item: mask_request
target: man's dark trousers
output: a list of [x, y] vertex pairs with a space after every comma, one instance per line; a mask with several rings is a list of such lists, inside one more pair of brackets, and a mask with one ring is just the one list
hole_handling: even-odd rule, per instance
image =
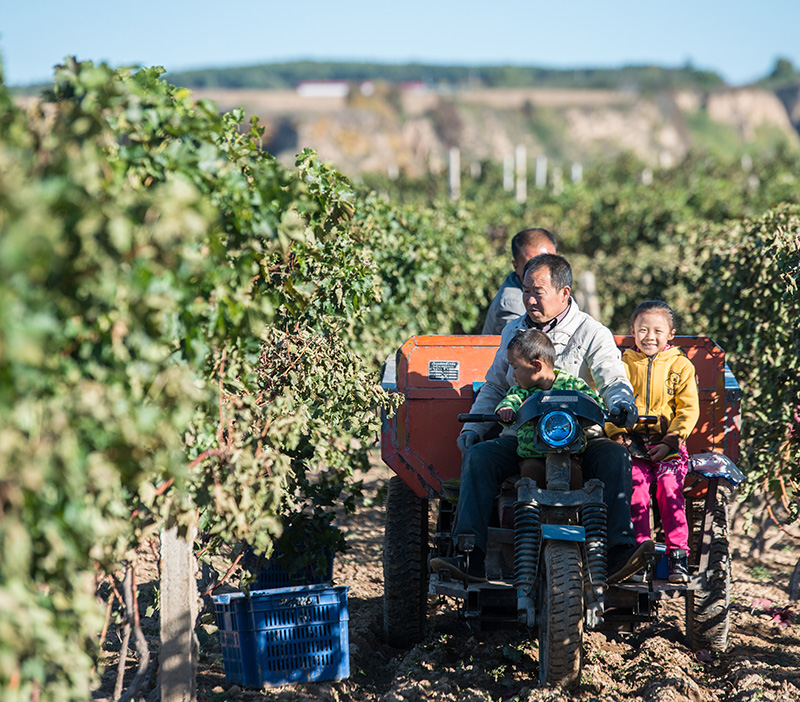
[[[477, 547], [485, 553], [487, 546], [487, 531], [499, 485], [506, 479], [519, 473], [519, 457], [517, 453], [517, 438], [508, 436], [477, 443], [471, 447], [463, 458], [455, 535], [470, 534], [475, 537]], [[630, 547], [636, 544], [630, 512], [632, 484], [631, 459], [628, 450], [620, 444], [603, 437], [589, 442], [581, 458], [584, 480], [596, 478], [604, 482], [604, 497], [608, 510], [607, 530], [609, 552], [616, 547]]]

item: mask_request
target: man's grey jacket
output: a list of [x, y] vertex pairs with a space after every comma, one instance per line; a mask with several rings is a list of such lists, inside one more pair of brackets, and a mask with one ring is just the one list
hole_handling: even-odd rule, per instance
[[500, 335], [507, 323], [526, 313], [523, 299], [521, 282], [515, 271], [511, 271], [502, 283], [497, 293], [491, 303], [482, 330], [481, 335]]

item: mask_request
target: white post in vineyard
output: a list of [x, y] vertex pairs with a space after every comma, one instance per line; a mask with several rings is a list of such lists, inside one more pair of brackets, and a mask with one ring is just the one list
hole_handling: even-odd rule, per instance
[[455, 200], [459, 199], [461, 192], [460, 156], [460, 150], [456, 147], [451, 147], [449, 151], [449, 183], [450, 199]]
[[596, 320], [600, 320], [600, 307], [596, 284], [596, 279], [594, 273], [590, 271], [583, 271], [579, 277], [579, 287], [582, 293], [582, 300], [578, 303], [580, 308], [591, 316]]
[[536, 158], [535, 165], [535, 184], [537, 188], [542, 188], [546, 187], [547, 181], [547, 156], [541, 155]]
[[524, 203], [527, 197], [527, 153], [525, 145], [517, 145], [515, 152], [516, 178], [516, 191], [515, 195], [517, 203]]
[[195, 528], [191, 528], [185, 539], [179, 536], [177, 526], [161, 531], [161, 645], [159, 657], [161, 702], [196, 702], [197, 697], [196, 680], [199, 652], [194, 630], [198, 614], [198, 594], [196, 582], [196, 561], [193, 551]]

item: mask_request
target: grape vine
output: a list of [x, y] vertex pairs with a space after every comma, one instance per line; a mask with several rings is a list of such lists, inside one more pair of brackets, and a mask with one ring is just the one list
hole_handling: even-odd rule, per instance
[[509, 236], [530, 225], [551, 228], [576, 271], [592, 269], [597, 276], [604, 322], [621, 333], [637, 301], [664, 297], [683, 315], [682, 333], [707, 333], [721, 343], [744, 389], [743, 463], [752, 486], [767, 487], [796, 517], [798, 480], [797, 386], [798, 248], [800, 221], [796, 152], [778, 151], [753, 169], [763, 177], [756, 183], [738, 167], [695, 154], [649, 187], [636, 180], [640, 165], [628, 158], [587, 170], [583, 184], [567, 184], [561, 192], [534, 190], [525, 204], [513, 203], [494, 175], [466, 185], [460, 202], [436, 196], [436, 185], [373, 180], [358, 187], [307, 150], [291, 169], [282, 166], [261, 149], [262, 127], [239, 110], [220, 116], [215, 105], [160, 80], [161, 69], [122, 71], [69, 59], [56, 70], [52, 90], [38, 104], [23, 110], [0, 84], [0, 548], [0, 687], [9, 699], [87, 699], [97, 681], [94, 670], [105, 609], [96, 594], [105, 577], [135, 563], [137, 546], [165, 525], [200, 526], [206, 550], [244, 542], [264, 553], [287, 531], [333, 550], [342, 547], [342, 535], [326, 528], [337, 509], [354, 509], [382, 410], [391, 411], [394, 401], [378, 386], [379, 363], [414, 333], [476, 333], [493, 294], [509, 268]]

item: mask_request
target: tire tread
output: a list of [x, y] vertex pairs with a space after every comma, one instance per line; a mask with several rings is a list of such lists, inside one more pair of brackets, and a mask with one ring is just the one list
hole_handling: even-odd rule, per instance
[[396, 648], [406, 648], [422, 640], [424, 633], [427, 611], [428, 567], [428, 501], [418, 497], [398, 475], [390, 479], [386, 500], [383, 564], [384, 587], [383, 606], [383, 632], [385, 641]]
[[[543, 550], [543, 587], [548, 591], [542, 593], [542, 603], [547, 595], [550, 599], [548, 606], [540, 606], [539, 617], [548, 616], [549, 626], [539, 628], [539, 650], [540, 680], [543, 684], [556, 685], [569, 689], [580, 684], [582, 659], [583, 625], [583, 588], [582, 559], [578, 545], [559, 542], [548, 542]], [[546, 645], [546, 654], [541, 653]]]
[[[726, 649], [730, 623], [730, 561], [728, 531], [728, 504], [727, 493], [723, 490], [718, 490], [712, 525], [712, 538], [709, 554], [709, 564], [707, 574], [707, 589], [688, 591], [686, 598], [686, 628], [689, 645], [693, 650], [707, 650], [713, 652], [721, 652]], [[692, 504], [690, 508], [691, 522], [690, 548], [694, 564], [698, 563], [701, 538], [703, 510]]]

